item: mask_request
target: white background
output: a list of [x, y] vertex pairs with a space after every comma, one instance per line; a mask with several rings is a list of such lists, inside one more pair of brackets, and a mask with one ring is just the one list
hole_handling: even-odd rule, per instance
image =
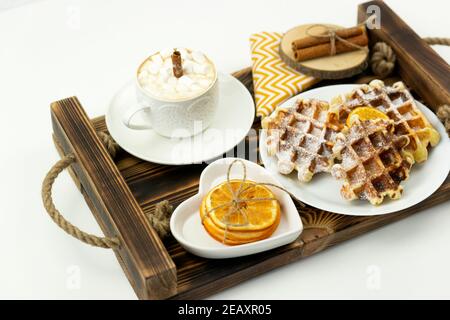
[[[21, 6], [8, 9], [15, 1], [0, 1], [0, 133], [1, 145], [0, 168], [1, 172], [0, 193], [0, 298], [121, 299], [135, 299], [135, 295], [111, 251], [86, 246], [71, 238], [53, 224], [42, 207], [40, 195], [41, 182], [47, 170], [58, 158], [51, 139], [49, 102], [76, 94], [91, 117], [103, 114], [115, 90], [131, 77], [138, 63], [147, 55], [163, 47], [186, 46], [201, 49], [210, 55], [222, 71], [230, 72], [250, 65], [248, 37], [251, 33], [264, 30], [281, 32], [301, 23], [329, 22], [348, 26], [355, 23], [357, 1], [285, 1], [279, 0], [255, 1], [145, 1], [76, 0], [66, 1], [17, 1]], [[212, 297], [228, 299], [393, 298], [450, 298], [450, 225], [449, 202], [312, 256], [245, 282]], [[422, 36], [449, 36], [448, 1], [391, 1], [387, 3]], [[93, 233], [101, 233], [83, 199], [65, 172], [54, 186], [57, 206], [75, 224]], [[449, 48], [438, 48], [439, 53], [449, 59]]]

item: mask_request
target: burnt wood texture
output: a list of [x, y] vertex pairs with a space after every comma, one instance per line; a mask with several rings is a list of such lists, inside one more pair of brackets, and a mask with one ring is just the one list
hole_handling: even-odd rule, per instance
[[[144, 213], [151, 213], [158, 201], [167, 200], [175, 207], [198, 191], [199, 176], [205, 165], [169, 166], [150, 163], [136, 158], [122, 150], [112, 159], [95, 133], [100, 131], [107, 132], [104, 117], [89, 120], [77, 98], [68, 98], [52, 104], [51, 109], [55, 142], [61, 155], [74, 154], [77, 160], [70, 170], [73, 178], [106, 236], [119, 238], [122, 246], [114, 252], [139, 299], [192, 299], [203, 298], [265, 272], [321, 251], [328, 247], [374, 229], [388, 224], [450, 199], [450, 178], [430, 197], [412, 208], [391, 214], [371, 217], [354, 217], [335, 214], [310, 207], [297, 207], [304, 225], [304, 231], [297, 240], [290, 244], [267, 252], [245, 257], [221, 260], [211, 260], [197, 257], [187, 252], [171, 237], [162, 241], [144, 218]], [[426, 77], [430, 77], [426, 86], [434, 85], [432, 92], [442, 90], [440, 98], [431, 99], [429, 92], [421, 96], [426, 102], [440, 102], [449, 96], [448, 84], [438, 70], [442, 65], [441, 59], [427, 49], [422, 53], [407, 55], [409, 41], [416, 44], [420, 40], [412, 31], [404, 32], [405, 29], [410, 30], [385, 4], [375, 1], [383, 9], [382, 28], [380, 34], [393, 34], [382, 39], [393, 47], [398, 57], [400, 75], [406, 79], [417, 79], [416, 92], [422, 94], [421, 86]], [[252, 92], [252, 69], [248, 68], [233, 74]], [[252, 134], [244, 140], [246, 154], [237, 154], [238, 147], [234, 149], [235, 156], [247, 157], [256, 145], [257, 134]], [[362, 4], [359, 8], [361, 20], [368, 4]], [[258, 131], [260, 121], [256, 119], [253, 127]], [[418, 52], [428, 45], [420, 44]], [[385, 24], [389, 31], [382, 33]], [[408, 72], [403, 68], [413, 65]], [[329, 85], [329, 81], [318, 85]]]

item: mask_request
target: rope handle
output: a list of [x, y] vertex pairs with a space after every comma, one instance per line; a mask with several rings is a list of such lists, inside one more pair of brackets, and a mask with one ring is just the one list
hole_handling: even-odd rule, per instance
[[426, 37], [422, 39], [428, 44], [431, 45], [439, 45], [450, 46], [450, 38], [438, 37]]
[[50, 217], [60, 228], [73, 237], [83, 242], [96, 247], [116, 249], [120, 247], [120, 242], [118, 238], [102, 237], [96, 236], [81, 230], [66, 220], [56, 208], [53, 201], [52, 194], [52, 188], [55, 181], [59, 174], [75, 162], [75, 156], [71, 154], [65, 156], [53, 165], [47, 174], [42, 185], [42, 196], [43, 204]]
[[[383, 42], [378, 42], [373, 45], [372, 52], [370, 63], [373, 73], [377, 76], [384, 78], [391, 74], [395, 66], [396, 61], [396, 57], [391, 47], [387, 44]], [[429, 45], [439, 45], [450, 46], [450, 38], [438, 37], [427, 37], [422, 39]]]

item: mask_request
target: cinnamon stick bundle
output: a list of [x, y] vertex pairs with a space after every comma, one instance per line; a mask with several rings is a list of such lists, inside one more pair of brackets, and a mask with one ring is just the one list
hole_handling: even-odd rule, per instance
[[[326, 43], [301, 48], [301, 49], [294, 50], [294, 57], [297, 62], [299, 62], [330, 55], [332, 51], [332, 45], [329, 37], [325, 38], [317, 38], [317, 40], [321, 40], [326, 39]], [[365, 30], [362, 34], [355, 36], [347, 38], [343, 38], [345, 42], [335, 38], [335, 54], [343, 53], [351, 51], [358, 50], [358, 48], [347, 43], [349, 43], [361, 47], [368, 45], [368, 38]]]
[[[296, 40], [292, 42], [292, 49], [294, 52], [300, 49], [318, 45], [331, 42], [329, 37], [321, 37], [307, 36], [307, 37]], [[335, 31], [336, 35], [344, 39], [350, 38], [361, 35], [361, 34], [365, 33], [365, 28], [363, 24], [359, 26], [343, 29], [339, 29]]]

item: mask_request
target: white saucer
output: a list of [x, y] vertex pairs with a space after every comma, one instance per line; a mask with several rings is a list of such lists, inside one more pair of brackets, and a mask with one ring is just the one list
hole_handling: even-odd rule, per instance
[[[323, 173], [315, 175], [309, 183], [303, 183], [298, 180], [295, 173], [284, 175], [278, 173], [276, 158], [267, 156], [266, 141], [266, 131], [262, 131], [260, 137], [260, 155], [266, 169], [270, 171], [280, 183], [300, 200], [305, 203], [323, 210], [347, 215], [360, 216], [367, 216], [385, 214], [402, 210], [410, 207], [426, 199], [439, 188], [446, 179], [450, 170], [450, 141], [443, 125], [432, 111], [417, 101], [418, 106], [441, 136], [440, 142], [430, 150], [428, 160], [421, 164], [415, 164], [411, 170], [409, 179], [401, 183], [404, 189], [402, 197], [397, 200], [386, 199], [380, 206], [373, 206], [369, 202], [360, 200], [348, 201], [342, 198], [340, 192], [342, 182], [336, 180], [329, 174]], [[298, 97], [313, 98], [329, 101], [335, 96], [343, 92], [348, 92], [355, 88], [355, 85], [334, 85], [310, 90], [286, 101], [282, 105], [292, 105]]]
[[[272, 249], [295, 241], [301, 233], [303, 229], [302, 222], [294, 203], [290, 196], [285, 192], [277, 188], [268, 186], [280, 202], [281, 210], [281, 214], [280, 223], [274, 233], [268, 238], [254, 242], [235, 246], [228, 246], [212, 238], [204, 228], [200, 216], [199, 209], [203, 198], [209, 190], [226, 180], [228, 167], [236, 158], [223, 158], [215, 161], [206, 167], [203, 171], [200, 177], [199, 190], [197, 194], [181, 203], [174, 211], [171, 217], [170, 224], [171, 233], [186, 250], [196, 255], [207, 258], [214, 259], [219, 259], [236, 257], [248, 255]], [[247, 177], [250, 180], [260, 182], [272, 183], [276, 185], [280, 185], [267, 170], [253, 162], [242, 159], [240, 160], [246, 165]], [[230, 174], [230, 179], [242, 179], [242, 167], [237, 163]]]
[[254, 118], [254, 103], [251, 95], [245, 86], [233, 76], [225, 74], [219, 74], [219, 104], [213, 123], [205, 131], [193, 137], [181, 139], [164, 137], [151, 130], [133, 130], [126, 127], [122, 121], [122, 116], [126, 106], [137, 103], [135, 92], [134, 81], [128, 82], [114, 97], [105, 116], [106, 125], [111, 135], [118, 144], [129, 153], [144, 160], [156, 163], [171, 165], [178, 165], [200, 163], [217, 157], [230, 150], [243, 140], [252, 126]]

